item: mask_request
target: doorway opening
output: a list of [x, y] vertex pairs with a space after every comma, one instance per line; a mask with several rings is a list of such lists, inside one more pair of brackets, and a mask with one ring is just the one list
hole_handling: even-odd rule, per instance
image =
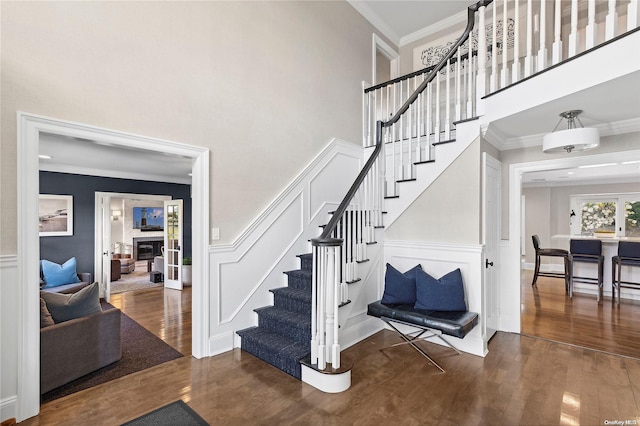
[[[522, 183], [527, 174], [548, 171], [561, 171], [578, 167], [622, 162], [640, 155], [638, 150], [586, 156], [580, 156], [528, 163], [511, 164], [509, 176], [509, 239], [503, 246], [503, 261], [506, 270], [502, 277], [504, 282], [501, 307], [502, 311], [501, 325], [503, 330], [522, 333], [620, 354], [627, 355], [621, 348], [620, 341], [629, 341], [629, 337], [620, 336], [615, 333], [605, 332], [598, 338], [602, 340], [597, 346], [586, 337], [577, 332], [570, 333], [569, 326], [579, 320], [584, 324], [591, 323], [591, 331], [598, 330], [602, 331], [609, 324], [613, 330], [615, 324], [629, 316], [624, 310], [638, 310], [637, 301], [631, 301], [627, 306], [620, 308], [612, 306], [610, 298], [598, 304], [596, 300], [595, 294], [577, 293], [571, 301], [565, 293], [563, 279], [549, 278], [539, 278], [536, 287], [531, 288], [533, 274], [524, 256], [534, 250], [530, 234], [539, 232], [531, 227], [532, 220], [551, 228], [546, 230], [548, 246], [567, 249], [559, 238], [560, 234], [570, 234], [570, 205], [566, 193], [567, 203], [548, 213], [545, 219], [542, 212], [532, 213], [537, 217], [528, 219], [525, 215], [526, 205], [534, 203], [538, 194], [525, 190]], [[558, 323], [553, 324], [538, 314], [546, 309], [549, 313], [555, 310], [555, 318]], [[553, 221], [550, 215], [556, 215], [563, 221], [564, 227], [549, 225]], [[604, 313], [611, 316], [603, 322], [602, 318]], [[527, 311], [536, 310], [531, 317]], [[559, 198], [549, 193], [548, 198]], [[568, 331], [564, 334], [560, 333], [563, 328]], [[609, 257], [605, 262], [612, 262]]]
[[399, 53], [381, 38], [375, 34], [373, 34], [372, 65], [373, 63], [372, 76], [372, 84], [375, 85], [391, 80], [399, 76]]
[[17, 323], [21, 325], [18, 334], [18, 345], [21, 362], [18, 369], [18, 394], [17, 417], [23, 419], [38, 415], [40, 403], [39, 377], [40, 373], [39, 305], [37, 287], [29, 284], [39, 282], [39, 239], [38, 226], [39, 162], [39, 143], [41, 134], [60, 135], [105, 145], [179, 156], [192, 159], [193, 252], [192, 345], [192, 355], [197, 358], [208, 356], [208, 334], [209, 301], [208, 276], [209, 210], [209, 149], [142, 136], [19, 112], [18, 116], [17, 167], [18, 198], [17, 202], [18, 220], [18, 269], [20, 302], [17, 308]]

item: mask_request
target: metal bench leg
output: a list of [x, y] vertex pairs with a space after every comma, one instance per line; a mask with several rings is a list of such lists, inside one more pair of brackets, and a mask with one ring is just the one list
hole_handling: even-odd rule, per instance
[[424, 333], [421, 333], [416, 337], [409, 339], [406, 335], [401, 332], [389, 321], [384, 321], [403, 338], [405, 342], [409, 344], [426, 358], [435, 366], [445, 374], [445, 370], [441, 367], [423, 350], [414, 343], [415, 339]]

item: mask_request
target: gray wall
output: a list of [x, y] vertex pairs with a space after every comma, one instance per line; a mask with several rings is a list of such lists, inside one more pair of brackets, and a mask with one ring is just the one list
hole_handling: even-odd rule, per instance
[[40, 237], [40, 257], [57, 263], [62, 263], [72, 257], [76, 257], [78, 272], [91, 272], [95, 277], [94, 264], [95, 238], [95, 192], [110, 192], [136, 194], [169, 195], [174, 199], [182, 199], [184, 212], [183, 244], [184, 248], [184, 256], [191, 257], [191, 208], [190, 185], [132, 180], [49, 172], [40, 172], [40, 193], [45, 194], [73, 195], [73, 204], [74, 232], [72, 236]]
[[[525, 262], [534, 263], [534, 251], [530, 236], [535, 234], [539, 235], [542, 247], [554, 247], [568, 249], [568, 241], [551, 240], [552, 236], [558, 234], [570, 235], [570, 199], [571, 195], [636, 192], [640, 191], [639, 183], [617, 183], [613, 184], [592, 184], [588, 185], [535, 187], [523, 188], [523, 194], [525, 198]], [[544, 258], [543, 263], [561, 263], [561, 261], [548, 258]]]

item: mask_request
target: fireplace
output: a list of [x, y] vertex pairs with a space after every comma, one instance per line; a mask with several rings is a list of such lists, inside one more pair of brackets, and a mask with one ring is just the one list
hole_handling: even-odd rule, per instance
[[164, 237], [133, 237], [133, 256], [135, 260], [145, 260], [152, 259], [156, 256], [161, 256], [162, 254], [161, 248], [164, 243]]

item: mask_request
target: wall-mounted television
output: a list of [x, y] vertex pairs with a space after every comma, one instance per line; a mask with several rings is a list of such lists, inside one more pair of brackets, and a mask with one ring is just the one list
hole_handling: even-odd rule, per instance
[[133, 228], [143, 231], [164, 231], [164, 207], [133, 207]]

